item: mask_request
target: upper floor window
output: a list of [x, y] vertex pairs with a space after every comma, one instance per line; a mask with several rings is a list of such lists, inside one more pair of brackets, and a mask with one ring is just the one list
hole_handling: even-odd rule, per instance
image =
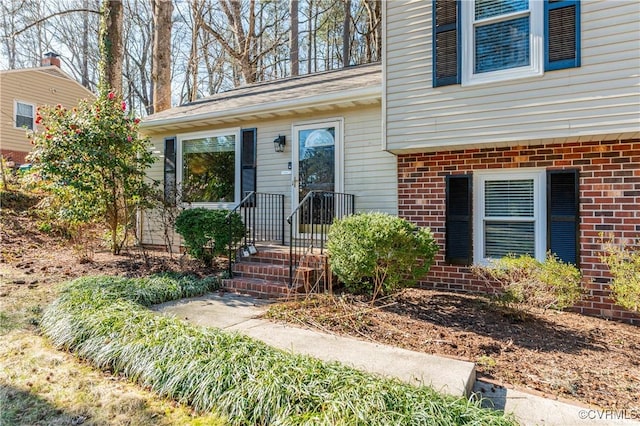
[[580, 66], [579, 45], [579, 0], [433, 0], [434, 24], [433, 40], [434, 57], [433, 72], [433, 85], [438, 86], [463, 83], [463, 85], [485, 83], [542, 75], [545, 71]]
[[462, 84], [470, 84], [542, 75], [542, 41], [543, 37], [542, 2], [533, 0], [476, 0], [462, 3], [462, 20], [463, 36], [462, 43], [463, 57]]
[[25, 128], [30, 130], [34, 130], [34, 105], [18, 101], [15, 101], [15, 127], [21, 129]]

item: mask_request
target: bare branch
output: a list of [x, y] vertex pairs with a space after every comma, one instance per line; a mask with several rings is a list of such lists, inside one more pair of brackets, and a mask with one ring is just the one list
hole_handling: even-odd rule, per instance
[[56, 12], [52, 14], [37, 20], [21, 29], [13, 32], [10, 37], [14, 37], [26, 31], [31, 28], [40, 24], [54, 17], [67, 14], [73, 13], [88, 12], [93, 13], [100, 14], [100, 11], [93, 9], [80, 8], [82, 9], [73, 9], [62, 11]]

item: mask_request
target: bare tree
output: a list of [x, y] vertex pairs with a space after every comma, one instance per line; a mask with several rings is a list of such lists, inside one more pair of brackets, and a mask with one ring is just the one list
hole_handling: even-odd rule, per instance
[[290, 57], [291, 75], [296, 76], [299, 74], [299, 46], [298, 42], [299, 34], [298, 9], [298, 0], [291, 0], [290, 3]]
[[173, 8], [170, 0], [151, 0], [153, 11], [154, 32], [153, 45], [152, 74], [153, 98], [153, 112], [159, 112], [171, 107], [171, 44], [172, 14]]
[[342, 52], [343, 67], [348, 67], [350, 64], [351, 35], [351, 0], [344, 0], [344, 13], [343, 32], [342, 41], [343, 47]]
[[[258, 63], [264, 56], [273, 52], [286, 41], [287, 36], [285, 31], [278, 32], [274, 40], [258, 49], [259, 45], [258, 41], [266, 31], [277, 23], [272, 22], [259, 29], [256, 28], [256, 0], [248, 0], [248, 9], [243, 15], [241, 1], [235, 0], [219, 0], [218, 2], [227, 25], [214, 27], [213, 23], [203, 22], [203, 29], [212, 35], [233, 62], [234, 84], [239, 85], [243, 81], [248, 84], [258, 81]], [[227, 37], [224, 31], [226, 27], [230, 28], [231, 38]], [[263, 2], [260, 7], [264, 7], [269, 3]]]

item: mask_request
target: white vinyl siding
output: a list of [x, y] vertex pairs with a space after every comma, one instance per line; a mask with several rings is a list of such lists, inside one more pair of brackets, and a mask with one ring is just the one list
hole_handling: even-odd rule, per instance
[[[233, 125], [243, 129], [255, 128], [257, 133], [257, 192], [285, 194], [285, 216], [290, 213], [292, 204], [291, 197], [292, 193], [291, 178], [288, 167], [292, 159], [291, 151], [293, 140], [291, 132], [292, 124], [303, 122], [331, 120], [339, 117], [343, 119], [344, 155], [344, 192], [356, 195], [356, 211], [380, 211], [397, 215], [397, 169], [395, 156], [381, 150], [381, 141], [380, 104], [369, 106], [359, 106], [355, 108], [328, 112], [324, 114], [308, 114], [270, 120], [240, 122]], [[146, 212], [143, 219], [143, 244], [164, 244], [158, 212]], [[151, 136], [154, 151], [159, 157], [148, 174], [149, 178], [163, 182], [163, 161], [164, 138], [176, 135], [165, 133]], [[278, 135], [284, 135], [286, 139], [285, 152], [275, 153], [273, 141]], [[215, 128], [192, 127], [195, 132], [206, 131], [215, 132]]]
[[386, 24], [385, 103], [386, 148], [395, 153], [488, 145], [505, 145], [509, 143], [558, 139], [591, 140], [607, 136], [637, 136], [640, 125], [637, 106], [640, 95], [638, 72], [640, 61], [638, 22], [640, 3], [631, 0], [615, 1], [581, 1], [581, 67], [546, 72], [539, 77], [468, 86], [457, 85], [432, 88], [432, 1], [399, 0], [384, 3]]

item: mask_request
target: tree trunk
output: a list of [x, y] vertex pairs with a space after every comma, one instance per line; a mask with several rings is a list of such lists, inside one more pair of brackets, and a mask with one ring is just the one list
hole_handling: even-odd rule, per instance
[[342, 44], [343, 67], [348, 67], [350, 64], [350, 58], [351, 20], [351, 0], [344, 0], [344, 12], [343, 37]]
[[291, 0], [290, 5], [290, 52], [291, 74], [293, 76], [299, 75], [299, 47], [298, 40], [299, 36], [298, 13], [298, 0]]
[[104, 0], [102, 12], [102, 25], [100, 39], [101, 46], [100, 50], [101, 54], [101, 83], [108, 90], [122, 93], [123, 48], [122, 36], [123, 26], [123, 3], [119, 0]]
[[[86, 10], [83, 14], [83, 31], [82, 38], [81, 79], [81, 83], [85, 88], [90, 88], [89, 71], [89, 14]], [[88, 10], [88, 0], [83, 0], [83, 8]]]
[[154, 28], [153, 47], [152, 70], [153, 104], [153, 112], [155, 113], [171, 108], [171, 44], [172, 16], [173, 6], [171, 0], [151, 0], [153, 12]]

